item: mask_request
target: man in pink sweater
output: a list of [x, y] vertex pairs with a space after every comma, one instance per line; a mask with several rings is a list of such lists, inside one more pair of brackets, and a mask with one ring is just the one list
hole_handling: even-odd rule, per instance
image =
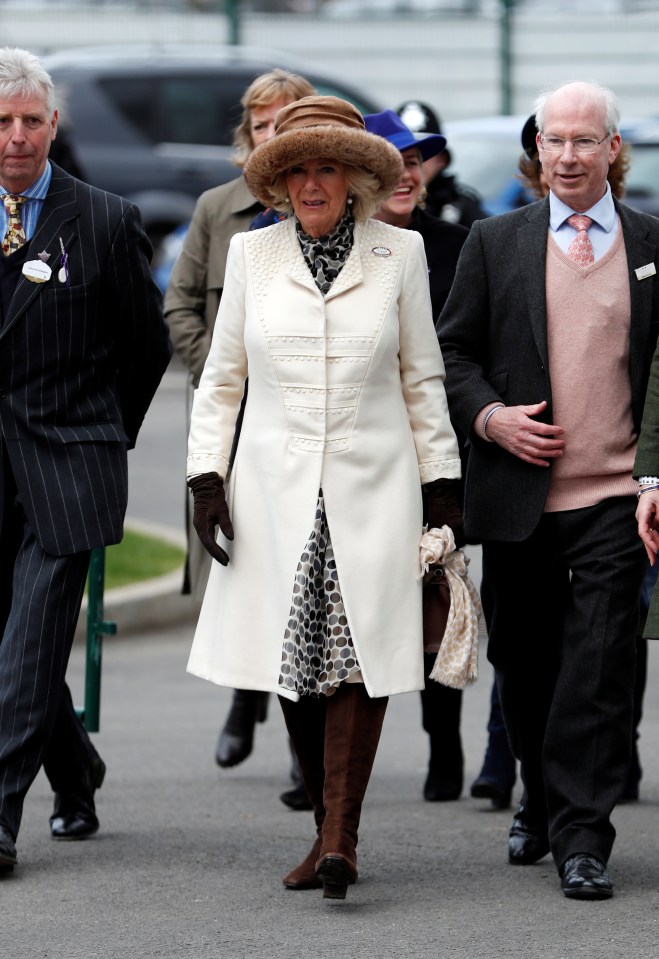
[[475, 223], [463, 249], [452, 291], [439, 322], [451, 416], [471, 440], [465, 492], [465, 529], [470, 542], [483, 542], [484, 603], [489, 633], [488, 657], [494, 665], [509, 738], [523, 769], [525, 791], [509, 835], [508, 856], [513, 865], [532, 865], [551, 851], [567, 898], [608, 899], [614, 892], [606, 867], [616, 834], [609, 817], [625, 783], [632, 750], [632, 692], [640, 587], [647, 562], [635, 529], [636, 484], [632, 471], [650, 364], [659, 328], [659, 296], [656, 279], [659, 221], [621, 206], [612, 196], [606, 173], [620, 151], [619, 114], [614, 94], [598, 85], [569, 83], [541, 96], [536, 103], [539, 156], [550, 191], [546, 198], [518, 211]]

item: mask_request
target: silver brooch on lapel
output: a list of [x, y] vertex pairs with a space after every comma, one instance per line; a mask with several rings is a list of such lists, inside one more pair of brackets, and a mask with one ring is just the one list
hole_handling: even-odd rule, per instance
[[388, 248], [383, 246], [377, 246], [372, 249], [372, 253], [377, 256], [383, 257], [387, 257], [392, 255], [392, 251]]

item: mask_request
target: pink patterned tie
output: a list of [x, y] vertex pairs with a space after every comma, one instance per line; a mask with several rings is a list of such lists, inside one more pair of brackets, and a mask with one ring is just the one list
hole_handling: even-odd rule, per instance
[[9, 218], [7, 231], [2, 241], [1, 248], [4, 256], [8, 256], [23, 246], [26, 242], [26, 237], [20, 215], [20, 209], [27, 198], [21, 195], [5, 194], [1, 196]]
[[569, 246], [567, 253], [569, 257], [581, 267], [585, 267], [594, 263], [594, 254], [591, 242], [587, 232], [593, 221], [590, 217], [584, 215], [574, 214], [567, 218], [567, 223], [578, 231], [576, 236]]

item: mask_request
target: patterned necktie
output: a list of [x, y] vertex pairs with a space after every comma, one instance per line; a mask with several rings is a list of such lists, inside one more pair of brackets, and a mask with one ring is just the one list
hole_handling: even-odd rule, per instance
[[593, 221], [590, 217], [578, 214], [574, 214], [567, 218], [567, 223], [577, 231], [577, 235], [571, 243], [566, 254], [581, 267], [589, 266], [594, 263], [594, 254], [591, 242], [587, 232]]
[[23, 246], [26, 242], [26, 237], [20, 214], [21, 207], [27, 198], [21, 195], [3, 194], [2, 199], [9, 218], [7, 231], [2, 241], [1, 248], [4, 256], [8, 256]]

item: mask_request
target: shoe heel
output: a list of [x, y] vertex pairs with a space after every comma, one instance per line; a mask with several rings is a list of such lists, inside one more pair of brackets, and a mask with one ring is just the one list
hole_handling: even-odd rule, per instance
[[323, 881], [323, 898], [338, 900], [345, 900], [347, 896], [347, 889], [348, 883], [338, 883], [330, 881]]
[[322, 861], [317, 870], [316, 875], [323, 885], [323, 898], [331, 899], [344, 900], [347, 894], [347, 887], [355, 881], [353, 873], [345, 859], [339, 856], [326, 856]]

